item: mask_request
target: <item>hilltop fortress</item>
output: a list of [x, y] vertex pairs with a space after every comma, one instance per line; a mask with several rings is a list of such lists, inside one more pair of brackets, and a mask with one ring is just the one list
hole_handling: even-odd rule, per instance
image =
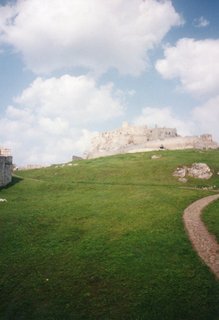
[[96, 135], [91, 142], [91, 147], [86, 156], [88, 159], [117, 154], [149, 151], [153, 150], [166, 149], [174, 150], [179, 149], [215, 149], [219, 147], [217, 143], [212, 140], [212, 135], [206, 134], [199, 136], [194, 136], [182, 137], [177, 134], [177, 130], [172, 128], [160, 128], [156, 127], [152, 129], [145, 126], [138, 126], [130, 125], [125, 121], [121, 127], [113, 131], [103, 132]]
[[12, 181], [12, 169], [13, 171], [12, 157], [9, 149], [1, 148], [0, 149], [0, 187], [6, 186], [8, 184]]

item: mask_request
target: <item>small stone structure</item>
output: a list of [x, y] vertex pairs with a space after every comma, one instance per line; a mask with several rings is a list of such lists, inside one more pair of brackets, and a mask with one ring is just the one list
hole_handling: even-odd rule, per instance
[[8, 184], [12, 181], [12, 172], [13, 168], [12, 157], [10, 154], [10, 150], [1, 148], [0, 151], [0, 187], [6, 186]]
[[83, 158], [75, 155], [72, 156], [72, 161], [76, 161], [83, 160]]
[[87, 159], [111, 155], [125, 153], [140, 152], [165, 149], [173, 150], [182, 149], [189, 149], [193, 148], [198, 149], [214, 149], [218, 148], [218, 144], [212, 140], [212, 136], [208, 134], [201, 135], [201, 136], [184, 137], [178, 136], [176, 128], [149, 128], [146, 126], [138, 126], [130, 125], [125, 122], [122, 127], [113, 131], [110, 131], [97, 134], [91, 141], [91, 148], [86, 154]]

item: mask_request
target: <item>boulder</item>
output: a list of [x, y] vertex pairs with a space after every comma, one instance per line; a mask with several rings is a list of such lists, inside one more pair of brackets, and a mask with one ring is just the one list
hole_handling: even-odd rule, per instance
[[211, 170], [207, 164], [203, 163], [193, 163], [191, 167], [187, 169], [188, 175], [189, 176], [194, 178], [203, 179], [209, 179], [214, 174], [211, 171]]
[[173, 176], [180, 178], [178, 180], [178, 181], [183, 182], [187, 182], [187, 177], [191, 177], [201, 179], [210, 179], [213, 174], [207, 164], [203, 163], [193, 163], [191, 167], [183, 166], [184, 167], [179, 167], [174, 171]]
[[151, 159], [160, 159], [161, 157], [161, 155], [153, 155], [152, 154]]
[[189, 180], [187, 178], [183, 177], [181, 178], [179, 178], [178, 181], [181, 182], [185, 183]]
[[183, 167], [179, 167], [174, 171], [173, 176], [180, 177], [178, 178], [183, 178], [185, 177], [187, 172], [187, 168], [185, 166]]

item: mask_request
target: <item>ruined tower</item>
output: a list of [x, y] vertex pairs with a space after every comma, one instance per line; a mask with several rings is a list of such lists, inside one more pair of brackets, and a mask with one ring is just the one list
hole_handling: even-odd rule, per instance
[[12, 174], [13, 166], [11, 153], [9, 149], [1, 148], [0, 149], [0, 187], [6, 186], [8, 184], [12, 181]]

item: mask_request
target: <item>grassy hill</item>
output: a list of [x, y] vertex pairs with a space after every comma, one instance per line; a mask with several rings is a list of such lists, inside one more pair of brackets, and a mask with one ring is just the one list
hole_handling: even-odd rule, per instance
[[[160, 159], [152, 160], [151, 155], [156, 153], [142, 153], [116, 156], [75, 162], [71, 165], [59, 166], [27, 171], [18, 171], [12, 185], [1, 190], [0, 197], [7, 199], [7, 203], [0, 203], [0, 319], [20, 320], [99, 319], [109, 320], [113, 319], [182, 320], [219, 320], [219, 283], [194, 252], [185, 232], [182, 220], [183, 211], [191, 202], [213, 193], [195, 187], [214, 186], [219, 190], [219, 151], [162, 151]], [[178, 165], [191, 165], [194, 162], [206, 162], [215, 173], [209, 181], [191, 179], [184, 185], [171, 175]], [[219, 235], [218, 201], [207, 208], [204, 217], [209, 226], [215, 233]]]

